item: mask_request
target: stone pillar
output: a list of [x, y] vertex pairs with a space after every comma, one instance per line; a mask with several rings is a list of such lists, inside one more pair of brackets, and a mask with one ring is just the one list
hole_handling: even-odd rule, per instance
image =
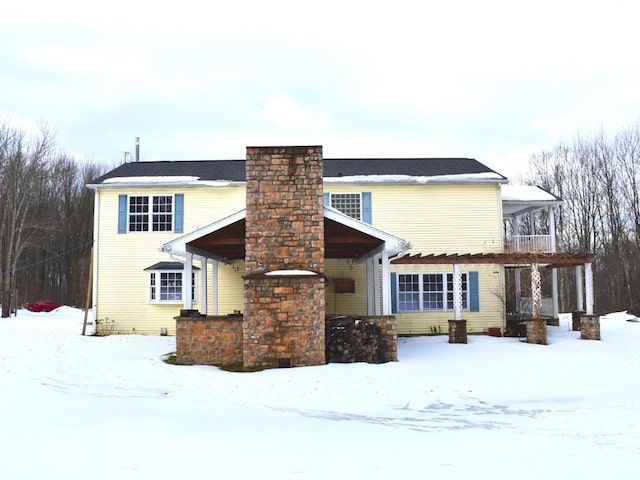
[[584, 311], [573, 311], [572, 314], [572, 331], [580, 331], [581, 327], [580, 326], [582, 314], [583, 316], [585, 313]]
[[449, 343], [458, 343], [467, 344], [467, 333], [466, 320], [449, 320]]
[[547, 327], [545, 319], [537, 318], [527, 319], [526, 321], [527, 343], [539, 344], [543, 345], [547, 345]]
[[259, 368], [317, 365], [325, 363], [325, 303], [324, 258], [323, 171], [322, 146], [305, 147], [248, 147], [246, 165], [246, 243], [244, 289], [243, 359], [244, 367]]
[[580, 330], [581, 334], [580, 338], [590, 340], [601, 340], [600, 331], [600, 317], [596, 315], [588, 314], [583, 314], [580, 319]]

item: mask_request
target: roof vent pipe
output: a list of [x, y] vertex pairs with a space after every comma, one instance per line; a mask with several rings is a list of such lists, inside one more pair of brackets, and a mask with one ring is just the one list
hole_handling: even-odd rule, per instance
[[135, 162], [139, 162], [140, 160], [140, 137], [136, 137], [135, 140]]

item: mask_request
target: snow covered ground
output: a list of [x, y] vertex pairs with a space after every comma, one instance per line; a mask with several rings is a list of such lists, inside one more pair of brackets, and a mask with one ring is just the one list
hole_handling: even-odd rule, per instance
[[174, 337], [115, 336], [100, 338], [81, 335], [83, 312], [65, 306], [51, 313], [18, 312], [17, 317], [0, 320], [0, 479], [290, 479], [430, 478], [441, 479], [541, 479], [638, 479], [640, 465], [640, 323], [630, 322], [626, 313], [602, 317], [602, 341], [579, 340], [579, 332], [570, 331], [568, 318], [563, 318], [560, 327], [548, 327], [549, 346], [530, 345], [513, 338], [470, 336], [468, 345], [449, 345], [447, 336], [405, 338], [399, 339], [399, 362], [380, 365], [340, 364], [249, 373], [229, 373], [213, 367], [168, 365], [161, 358], [176, 349]]

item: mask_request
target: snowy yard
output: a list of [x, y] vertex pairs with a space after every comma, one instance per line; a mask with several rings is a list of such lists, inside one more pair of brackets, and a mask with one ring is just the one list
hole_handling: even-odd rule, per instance
[[470, 336], [468, 345], [448, 345], [446, 336], [406, 338], [399, 339], [399, 362], [380, 365], [343, 364], [248, 373], [229, 373], [213, 367], [168, 365], [161, 358], [176, 349], [174, 337], [114, 336], [102, 338], [81, 335], [83, 313], [65, 306], [50, 313], [31, 313], [21, 309], [16, 318], [0, 319], [0, 478], [9, 480], [28, 479], [307, 479], [422, 478], [445, 479], [531, 479], [536, 478], [636, 479], [640, 468], [640, 323], [630, 322], [624, 313], [602, 318], [602, 341], [579, 340], [579, 332], [569, 331], [570, 319], [563, 318], [560, 327], [548, 327], [549, 346], [530, 345], [513, 338]]

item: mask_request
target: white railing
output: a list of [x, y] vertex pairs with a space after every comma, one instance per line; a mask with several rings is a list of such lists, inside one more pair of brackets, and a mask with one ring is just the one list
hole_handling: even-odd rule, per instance
[[549, 235], [513, 235], [505, 238], [505, 252], [522, 252], [531, 253], [535, 252], [542, 253], [553, 253], [554, 251], [552, 243], [552, 237]]
[[[520, 314], [532, 315], [533, 311], [533, 302], [531, 297], [520, 297], [520, 301], [518, 307]], [[541, 308], [540, 315], [552, 317], [554, 313], [553, 312], [553, 302], [552, 298], [543, 298]]]

